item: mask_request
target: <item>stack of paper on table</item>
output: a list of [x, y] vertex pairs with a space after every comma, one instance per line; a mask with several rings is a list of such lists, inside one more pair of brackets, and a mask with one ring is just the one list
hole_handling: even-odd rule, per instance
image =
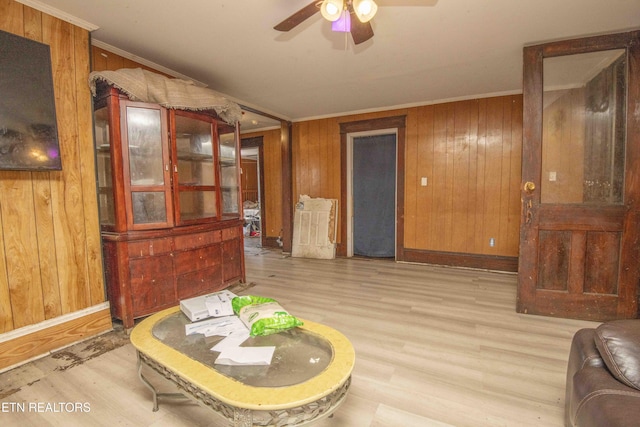
[[232, 299], [237, 296], [228, 290], [224, 290], [219, 292], [183, 300], [180, 301], [180, 307], [183, 313], [193, 322], [205, 319], [211, 317], [215, 317], [226, 316], [234, 314], [231, 303]]
[[270, 365], [275, 350], [275, 346], [255, 347], [240, 347], [240, 345], [250, 337], [250, 331], [237, 315], [229, 315], [229, 316], [209, 318], [204, 320], [185, 325], [185, 334], [190, 335], [199, 333], [207, 337], [214, 336], [222, 336], [226, 337], [216, 344], [211, 350], [221, 352], [215, 361], [216, 364], [233, 365]]
[[185, 334], [189, 335], [197, 333], [201, 333], [207, 337], [214, 336], [227, 336], [234, 332], [241, 332], [248, 331], [247, 327], [244, 324], [236, 315], [214, 318], [213, 318], [185, 325]]

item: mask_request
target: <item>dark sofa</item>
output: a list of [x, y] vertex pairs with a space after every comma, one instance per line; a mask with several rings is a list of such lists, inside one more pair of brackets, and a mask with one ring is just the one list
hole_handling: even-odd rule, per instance
[[640, 426], [640, 319], [635, 320], [621, 320], [606, 322], [593, 329], [581, 329], [574, 335], [569, 356], [566, 385], [565, 416], [565, 427], [623, 427]]

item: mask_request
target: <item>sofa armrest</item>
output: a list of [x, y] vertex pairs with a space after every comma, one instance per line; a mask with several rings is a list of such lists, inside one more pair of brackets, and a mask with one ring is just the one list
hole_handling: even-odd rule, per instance
[[570, 350], [567, 371], [565, 397], [565, 427], [573, 427], [574, 412], [572, 407], [574, 391], [573, 389], [574, 383], [573, 379], [575, 374], [586, 366], [591, 366], [599, 368], [605, 365], [599, 354], [594, 341], [595, 329], [588, 328], [577, 331], [573, 337]]
[[606, 366], [598, 351], [594, 340], [595, 334], [595, 329], [582, 329], [575, 334], [571, 346], [567, 371], [565, 403], [565, 426], [570, 427], [593, 427], [597, 426], [618, 427], [636, 426], [640, 417], [640, 391], [627, 386], [615, 379]]
[[573, 378], [573, 394], [570, 399], [571, 426], [588, 427], [604, 426], [611, 427], [626, 427], [637, 426], [640, 419], [640, 391], [627, 386], [616, 380], [605, 367], [586, 367], [575, 374]]

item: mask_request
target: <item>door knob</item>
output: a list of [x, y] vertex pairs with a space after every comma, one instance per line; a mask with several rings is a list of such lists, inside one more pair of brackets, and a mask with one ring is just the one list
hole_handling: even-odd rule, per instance
[[530, 181], [524, 184], [524, 190], [529, 193], [533, 192], [535, 189], [536, 188], [535, 183], [534, 183]]

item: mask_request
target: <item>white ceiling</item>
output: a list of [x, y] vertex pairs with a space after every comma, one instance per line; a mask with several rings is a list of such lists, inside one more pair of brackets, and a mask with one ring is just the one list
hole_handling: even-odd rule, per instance
[[640, 0], [380, 0], [380, 8], [372, 23], [375, 37], [357, 46], [343, 34], [331, 32], [329, 23], [318, 13], [287, 34], [272, 30], [274, 26], [312, 0], [191, 0], [187, 1], [139, 0], [18, 0], [47, 12], [60, 12], [72, 21], [76, 18], [99, 27], [93, 34], [93, 39], [163, 66], [203, 83], [241, 103], [292, 121], [450, 100], [522, 92], [522, 46], [553, 40], [640, 28]]

